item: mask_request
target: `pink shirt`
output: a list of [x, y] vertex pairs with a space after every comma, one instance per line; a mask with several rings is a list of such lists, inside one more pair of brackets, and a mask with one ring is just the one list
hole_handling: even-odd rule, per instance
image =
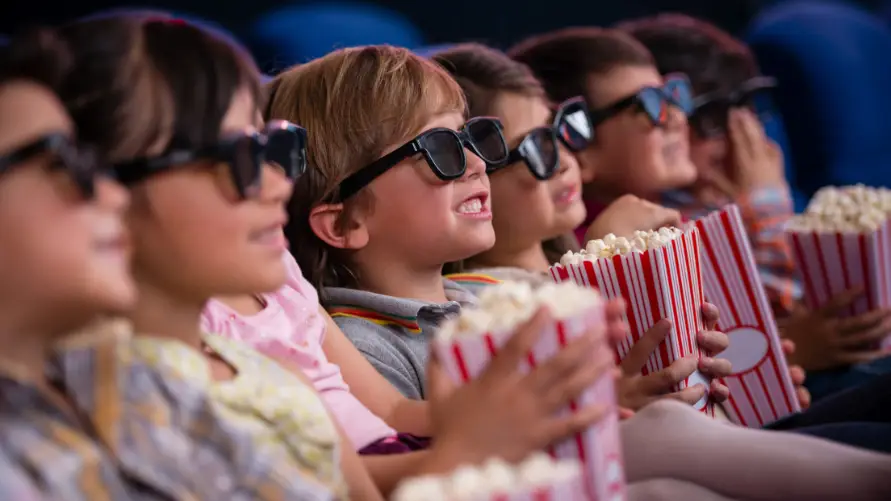
[[328, 361], [322, 347], [326, 326], [325, 318], [321, 315], [317, 292], [304, 278], [296, 262], [288, 252], [285, 258], [288, 275], [287, 283], [278, 292], [262, 296], [267, 305], [260, 313], [250, 316], [241, 315], [219, 301], [213, 300], [209, 302], [202, 316], [202, 326], [207, 332], [221, 335], [247, 344], [268, 355], [286, 358], [301, 367], [353, 443], [354, 449], [359, 450], [376, 441], [397, 434], [384, 421], [375, 415], [351, 394], [338, 366]]

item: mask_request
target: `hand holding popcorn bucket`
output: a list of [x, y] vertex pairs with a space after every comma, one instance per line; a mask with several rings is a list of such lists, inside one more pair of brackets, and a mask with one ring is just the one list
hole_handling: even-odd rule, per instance
[[[460, 316], [443, 324], [439, 330], [432, 346], [446, 373], [456, 384], [464, 384], [479, 377], [518, 327], [543, 306], [549, 309], [555, 320], [541, 335], [521, 367], [522, 372], [527, 372], [555, 355], [574, 339], [593, 329], [606, 330], [603, 303], [596, 292], [569, 284], [546, 284], [536, 289], [525, 283], [507, 282], [484, 289], [477, 308], [463, 310]], [[571, 413], [590, 405], [605, 405], [609, 410], [602, 420], [585, 431], [549, 448], [548, 452], [555, 458], [579, 461], [582, 465], [586, 497], [591, 501], [621, 501], [625, 499], [625, 485], [618, 428], [614, 382], [611, 374], [605, 374], [561, 412]]]
[[[664, 228], [656, 232], [637, 232], [631, 241], [609, 234], [605, 239], [591, 241], [581, 253], [567, 253], [559, 263], [550, 267], [550, 274], [555, 283], [573, 282], [580, 286], [594, 288], [608, 298], [624, 298], [626, 305], [626, 318], [629, 328], [629, 336], [617, 348], [617, 359], [623, 360], [637, 341], [662, 318], [672, 321], [672, 330], [665, 340], [650, 357], [642, 371], [645, 376], [663, 370], [682, 357], [701, 355], [696, 338], [703, 325], [701, 313], [704, 300], [703, 292], [698, 230], [693, 227], [686, 231]], [[676, 386], [675, 392], [697, 384], [710, 385], [707, 377], [697, 371]], [[714, 417], [714, 404], [707, 395], [694, 405], [700, 410]]]
[[490, 459], [481, 466], [462, 466], [446, 476], [429, 476], [410, 478], [400, 484], [392, 497], [393, 501], [580, 501], [585, 499], [581, 464], [576, 460], [554, 460], [546, 454], [537, 453], [515, 467], [495, 458]]
[[[840, 312], [840, 316], [853, 316], [879, 309], [891, 307], [891, 211], [891, 191], [881, 188], [870, 188], [859, 185], [839, 188], [831, 187], [823, 188], [814, 196], [806, 212], [789, 222], [786, 232], [796, 263], [801, 273], [806, 304], [812, 310], [828, 304], [835, 296], [860, 286], [866, 293], [848, 308]], [[883, 343], [883, 348], [891, 348], [891, 335]]]

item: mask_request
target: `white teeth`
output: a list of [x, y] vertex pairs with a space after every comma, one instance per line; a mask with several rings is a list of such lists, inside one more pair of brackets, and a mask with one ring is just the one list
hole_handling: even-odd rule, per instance
[[481, 198], [473, 198], [466, 201], [459, 206], [458, 212], [462, 214], [473, 214], [480, 213], [483, 208], [483, 204]]

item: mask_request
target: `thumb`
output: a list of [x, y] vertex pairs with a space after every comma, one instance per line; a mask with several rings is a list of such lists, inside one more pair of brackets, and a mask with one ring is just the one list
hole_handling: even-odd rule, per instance
[[640, 373], [646, 362], [651, 355], [665, 338], [670, 331], [673, 323], [667, 319], [661, 319], [642, 336], [631, 348], [621, 365], [623, 372], [627, 375], [635, 375]]
[[456, 387], [445, 372], [437, 355], [435, 350], [431, 350], [426, 372], [427, 374], [427, 399], [433, 406], [449, 397]]

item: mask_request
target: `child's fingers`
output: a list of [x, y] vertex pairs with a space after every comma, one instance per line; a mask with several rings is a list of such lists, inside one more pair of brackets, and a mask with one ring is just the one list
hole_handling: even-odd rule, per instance
[[829, 302], [820, 309], [820, 312], [827, 317], [835, 317], [845, 309], [849, 307], [855, 300], [862, 296], [865, 290], [861, 287], [855, 287], [833, 297]]
[[854, 317], [839, 320], [838, 329], [843, 338], [850, 337], [879, 327], [884, 323], [891, 319], [891, 311], [887, 310], [876, 310]]
[[516, 372], [521, 361], [532, 348], [548, 325], [552, 321], [552, 317], [547, 308], [542, 307], [526, 322], [519, 327], [495, 357], [483, 376], [500, 377]]
[[696, 339], [700, 350], [712, 355], [717, 355], [726, 350], [729, 346], [729, 337], [723, 332], [711, 330], [698, 331]]
[[669, 398], [691, 405], [695, 404], [705, 396], [706, 392], [706, 387], [702, 384], [696, 384], [696, 385], [688, 387], [682, 390], [666, 395]]
[[570, 414], [555, 418], [546, 426], [544, 436], [545, 446], [550, 444], [584, 431], [592, 425], [598, 423], [608, 413], [608, 406], [601, 404], [594, 404], [579, 408], [578, 410]]
[[602, 342], [601, 333], [594, 331], [589, 331], [582, 336], [573, 340], [555, 354], [532, 371], [526, 376], [526, 380], [522, 384], [544, 394], [550, 392], [565, 379], [568, 378], [580, 369], [591, 364], [592, 359], [597, 356], [596, 346], [598, 342]]
[[883, 340], [891, 331], [891, 322], [884, 320], [877, 325], [862, 331], [841, 336], [837, 341], [839, 347], [846, 349], [855, 348], [877, 344]]
[[571, 400], [576, 398], [586, 389], [590, 387], [601, 378], [608, 375], [609, 370], [614, 367], [611, 354], [604, 348], [594, 362], [583, 366], [563, 380], [558, 382], [550, 388], [546, 394], [546, 408], [550, 410], [556, 410], [564, 406]]
[[786, 356], [790, 356], [794, 354], [796, 350], [796, 346], [795, 342], [789, 339], [781, 339], [781, 347], [782, 351]]
[[661, 319], [642, 336], [640, 340], [633, 345], [626, 356], [621, 365], [624, 373], [630, 375], [638, 374], [644, 366], [651, 355], [670, 332], [672, 324], [670, 320], [666, 319]]
[[799, 386], [796, 390], [797, 397], [801, 406], [802, 410], [809, 408], [812, 401], [811, 393], [803, 386]]
[[806, 379], [806, 372], [801, 366], [795, 365], [789, 367], [789, 372], [791, 381], [794, 386], [799, 386], [803, 385]]
[[720, 403], [725, 401], [729, 398], [731, 389], [717, 380], [712, 380], [709, 386], [709, 397], [714, 401]]
[[670, 393], [674, 387], [687, 378], [696, 370], [698, 363], [697, 357], [690, 356], [676, 360], [668, 367], [655, 373], [640, 377], [638, 383], [638, 387], [643, 394], [651, 396], [662, 395]]
[[714, 304], [708, 303], [703, 303], [701, 310], [702, 317], [705, 330], [716, 330], [718, 322], [720, 318], [720, 311]]
[[732, 374], [732, 365], [730, 361], [726, 359], [704, 357], [699, 360], [699, 369], [704, 373], [710, 376], [719, 378], [728, 376]]

